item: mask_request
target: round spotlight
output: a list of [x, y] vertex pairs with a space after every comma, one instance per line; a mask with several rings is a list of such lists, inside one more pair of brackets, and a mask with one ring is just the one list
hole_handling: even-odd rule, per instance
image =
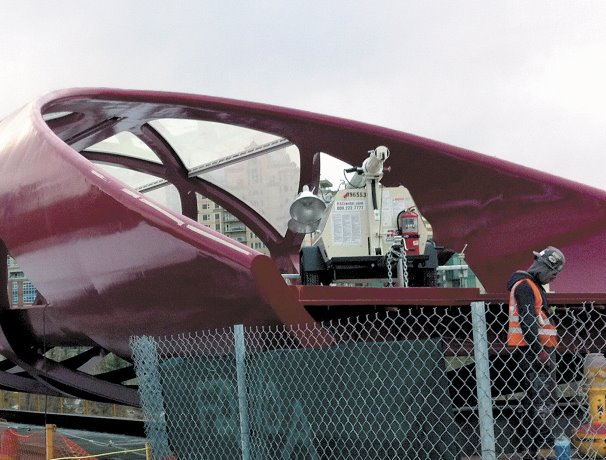
[[309, 225], [321, 220], [321, 219], [326, 208], [326, 204], [323, 200], [312, 193], [309, 189], [307, 185], [305, 185], [302, 191], [291, 205], [290, 208], [290, 216], [299, 223], [305, 225]]

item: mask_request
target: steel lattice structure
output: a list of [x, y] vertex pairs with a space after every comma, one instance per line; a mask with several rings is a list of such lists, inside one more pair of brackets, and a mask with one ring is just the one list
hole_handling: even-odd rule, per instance
[[[351, 305], [448, 304], [480, 295], [470, 291], [385, 289], [369, 300], [367, 291], [354, 289], [288, 287], [280, 275], [295, 272], [302, 236], [279, 228], [240, 194], [222, 187], [199, 171], [212, 167], [212, 158], [194, 165], [183, 156], [159, 120], [203, 121], [268, 133], [278, 142], [297, 147], [299, 171], [298, 191], [306, 184], [318, 187], [321, 152], [351, 164], [360, 164], [368, 150], [380, 145], [389, 145], [391, 170], [382, 181], [387, 186], [405, 184], [434, 230], [435, 238], [441, 245], [459, 250], [467, 244], [466, 258], [492, 298], [504, 299], [504, 283], [511, 271], [527, 266], [530, 252], [550, 244], [560, 247], [567, 256], [567, 267], [553, 286], [566, 302], [600, 301], [606, 291], [603, 264], [606, 254], [606, 192], [498, 159], [401, 132], [338, 118], [261, 104], [196, 95], [109, 89], [70, 89], [51, 93], [26, 106], [0, 122], [0, 256], [13, 255], [41, 293], [35, 306], [22, 310], [9, 309], [8, 292], [0, 293], [0, 352], [8, 359], [1, 364], [0, 385], [22, 391], [68, 395], [137, 405], [137, 391], [120, 384], [133, 376], [132, 367], [96, 378], [77, 370], [93, 357], [108, 351], [129, 358], [128, 337], [135, 335], [161, 335], [233, 325], [261, 325], [305, 323], [315, 320], [313, 305]], [[229, 211], [260, 237], [271, 253], [271, 258], [197, 223], [197, 194], [208, 197]], [[155, 202], [100, 167], [108, 164], [145, 174], [176, 189], [181, 214]], [[134, 137], [152, 156], [126, 156], [98, 146], [122, 132]], [[69, 362], [54, 363], [43, 357], [47, 347], [76, 345], [92, 347]], [[225, 164], [271, 151], [262, 148], [248, 152], [236, 149]], [[15, 365], [24, 372], [6, 372]]]

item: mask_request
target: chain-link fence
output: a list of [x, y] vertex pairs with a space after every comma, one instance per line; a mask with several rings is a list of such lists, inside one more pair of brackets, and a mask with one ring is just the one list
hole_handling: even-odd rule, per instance
[[508, 305], [475, 302], [468, 306], [438, 307], [402, 307], [370, 315], [308, 325], [242, 328], [208, 331], [162, 338], [134, 337], [131, 341], [148, 435], [156, 459], [407, 459], [522, 458], [535, 447], [551, 447], [558, 441], [562, 447], [571, 438], [573, 458], [591, 458], [606, 454], [606, 418], [604, 414], [606, 363], [602, 369], [603, 332], [605, 316], [593, 303], [559, 308], [554, 315], [560, 338], [558, 352], [550, 354], [548, 362], [525, 362], [528, 356], [506, 348]]

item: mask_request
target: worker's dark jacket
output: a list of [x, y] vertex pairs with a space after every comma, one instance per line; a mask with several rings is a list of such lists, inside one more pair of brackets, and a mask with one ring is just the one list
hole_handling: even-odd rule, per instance
[[[553, 446], [554, 440], [558, 433], [554, 413], [558, 398], [555, 370], [555, 347], [543, 346], [541, 340], [557, 341], [557, 332], [549, 316], [549, 306], [543, 286], [527, 272], [519, 271], [514, 273], [508, 283], [508, 290], [513, 292], [513, 297], [510, 293], [510, 303], [516, 306], [512, 315], [510, 306], [510, 326], [512, 316], [517, 317], [516, 326], [522, 333], [523, 339], [529, 346], [520, 345], [514, 346], [512, 356], [516, 361], [517, 377], [511, 376], [516, 384], [512, 392], [522, 392], [520, 419], [517, 427], [519, 451], [532, 454], [543, 448]], [[537, 310], [543, 317], [540, 321], [537, 317]], [[514, 328], [510, 327], [508, 343]], [[546, 362], [539, 356], [547, 354]]]
[[[541, 284], [533, 277], [529, 273], [522, 271], [518, 271], [513, 273], [508, 283], [508, 290], [510, 290], [521, 280], [528, 279], [529, 282], [524, 282], [518, 284], [514, 293], [519, 319], [519, 325], [524, 339], [530, 346], [531, 350], [537, 353], [543, 348], [540, 342], [539, 335], [546, 333], [555, 334], [555, 328], [552, 324], [548, 324], [541, 329], [540, 322], [538, 318], [537, 309], [542, 310], [544, 323], [548, 323], [549, 305], [545, 292]], [[540, 304], [542, 308], [536, 307], [536, 302], [535, 291], [540, 295]], [[535, 286], [536, 290], [528, 283], [530, 282]], [[511, 319], [511, 310], [510, 312], [510, 321]], [[548, 328], [553, 330], [544, 330]]]

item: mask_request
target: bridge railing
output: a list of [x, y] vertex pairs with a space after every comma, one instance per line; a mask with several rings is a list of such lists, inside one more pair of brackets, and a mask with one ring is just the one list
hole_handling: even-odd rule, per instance
[[154, 458], [265, 459], [359, 459], [412, 458], [426, 459], [495, 458], [520, 458], [536, 447], [552, 447], [556, 440], [561, 444], [570, 439], [577, 458], [591, 458], [599, 453], [602, 422], [606, 434], [606, 418], [603, 401], [606, 394], [606, 368], [600, 368], [606, 317], [595, 303], [590, 302], [557, 308], [553, 313], [561, 341], [557, 352], [535, 362], [506, 347], [507, 323], [507, 304], [475, 302], [467, 306], [429, 306], [388, 309], [363, 317], [352, 317], [324, 323], [270, 327], [237, 327], [157, 338], [144, 336], [131, 339], [148, 439], [153, 445]]
[[3, 390], [0, 390], [0, 411], [18, 411], [76, 415], [110, 417], [114, 417], [137, 420], [141, 420], [141, 412], [139, 408], [112, 403], [105, 403], [80, 399], [19, 392]]

